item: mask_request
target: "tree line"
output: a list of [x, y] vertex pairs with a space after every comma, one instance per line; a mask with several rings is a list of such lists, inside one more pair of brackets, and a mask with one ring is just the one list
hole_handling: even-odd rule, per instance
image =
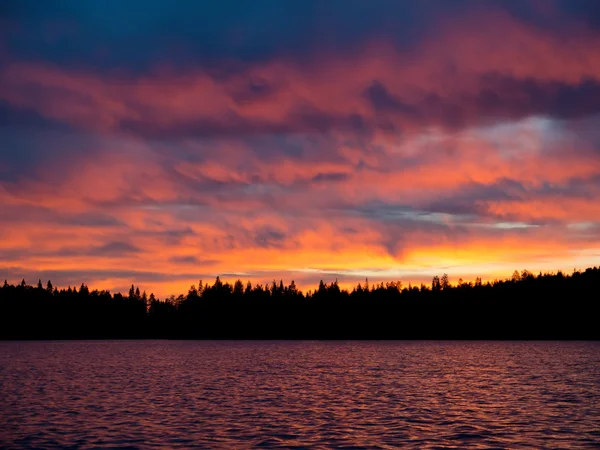
[[113, 338], [224, 339], [600, 339], [600, 266], [581, 271], [534, 274], [526, 270], [513, 272], [512, 278], [501, 280], [450, 283], [447, 274], [434, 277], [430, 285], [405, 285], [401, 282], [360, 283], [351, 290], [343, 289], [335, 282], [327, 284], [321, 281], [317, 289], [303, 293], [293, 281], [288, 285], [275, 281], [270, 285], [236, 282], [232, 284], [216, 279], [213, 284], [192, 285], [186, 294], [160, 299], [132, 285], [127, 295], [101, 290], [89, 290], [88, 285], [58, 290], [49, 280], [44, 287], [40, 279], [35, 287], [23, 281], [17, 285], [5, 283], [0, 289], [0, 339], [88, 339]]

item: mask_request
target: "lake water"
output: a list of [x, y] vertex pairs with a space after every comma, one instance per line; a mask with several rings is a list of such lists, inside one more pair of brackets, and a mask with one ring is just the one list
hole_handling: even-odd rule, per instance
[[600, 343], [560, 342], [215, 342], [181, 341], [68, 341], [62, 342], [0, 342], [0, 448], [331, 448], [598, 448], [600, 444]]

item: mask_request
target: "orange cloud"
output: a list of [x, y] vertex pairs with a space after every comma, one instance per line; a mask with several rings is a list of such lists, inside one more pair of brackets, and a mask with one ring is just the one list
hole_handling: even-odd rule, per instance
[[[263, 283], [278, 278], [294, 279], [306, 290], [321, 275], [352, 284], [366, 277], [421, 282], [442, 271], [469, 279], [476, 273], [492, 278], [519, 268], [552, 268], [550, 264], [588, 262], [598, 251], [589, 233], [599, 223], [600, 158], [595, 141], [577, 135], [570, 125], [597, 112], [587, 93], [600, 92], [600, 39], [583, 28], [563, 40], [517, 22], [502, 13], [476, 12], [471, 16], [440, 25], [436, 35], [410, 51], [399, 51], [383, 41], [371, 42], [351, 58], [325, 54], [302, 66], [283, 59], [248, 66], [240, 72], [219, 79], [200, 69], [178, 72], [162, 67], [147, 75], [102, 75], [41, 63], [17, 62], [0, 69], [0, 99], [15, 108], [31, 111], [70, 127], [64, 132], [39, 131], [43, 145], [36, 144], [35, 155], [64, 151], [68, 154], [0, 179], [0, 193], [5, 214], [1, 215], [0, 271], [15, 277], [57, 276], [56, 284], [83, 281], [116, 289], [133, 282], [163, 295], [180, 292], [200, 278], [248, 279]], [[6, 162], [0, 169], [11, 172], [17, 163]], [[79, 144], [79, 133], [88, 139]]]

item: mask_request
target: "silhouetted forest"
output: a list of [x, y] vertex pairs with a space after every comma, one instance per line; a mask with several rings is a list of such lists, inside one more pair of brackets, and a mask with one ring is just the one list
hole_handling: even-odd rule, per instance
[[239, 280], [232, 285], [217, 279], [213, 284], [192, 285], [187, 294], [160, 300], [132, 285], [128, 295], [90, 289], [83, 283], [79, 288], [56, 289], [49, 280], [45, 286], [39, 281], [36, 286], [27, 285], [24, 279], [17, 287], [6, 282], [0, 290], [0, 339], [136, 338], [267, 339], [600, 339], [600, 266], [566, 275], [560, 272], [535, 275], [527, 271], [515, 272], [510, 279], [482, 283], [479, 278], [473, 283], [450, 284], [447, 275], [433, 278], [431, 285], [405, 286], [400, 282], [357, 285], [351, 292], [340, 288], [337, 282], [326, 284], [321, 282], [316, 290], [302, 293], [293, 282], [285, 287], [282, 281], [269, 286], [244, 284]]

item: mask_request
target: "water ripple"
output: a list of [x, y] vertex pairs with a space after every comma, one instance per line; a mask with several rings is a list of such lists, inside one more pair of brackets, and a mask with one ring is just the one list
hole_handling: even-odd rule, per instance
[[0, 448], [142, 449], [147, 448], [343, 448], [347, 449], [438, 448], [600, 448], [600, 343], [514, 342], [275, 342], [79, 341], [71, 342], [0, 342]]

